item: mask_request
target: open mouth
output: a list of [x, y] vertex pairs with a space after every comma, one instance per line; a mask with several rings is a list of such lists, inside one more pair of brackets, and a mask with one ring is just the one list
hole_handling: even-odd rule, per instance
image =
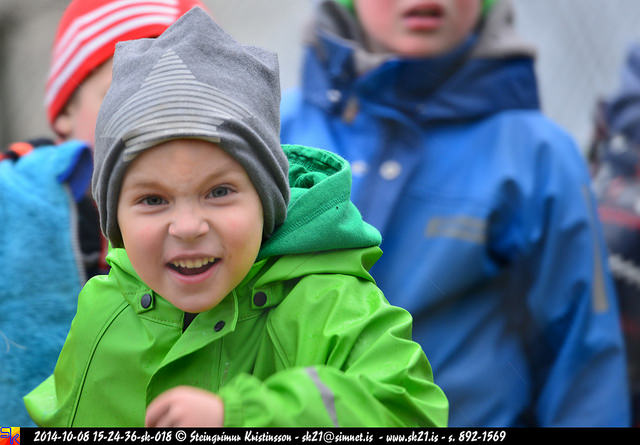
[[444, 18], [445, 12], [444, 8], [440, 5], [436, 3], [422, 3], [407, 10], [403, 16], [405, 25], [412, 31], [419, 32], [432, 32], [438, 29], [441, 25]]
[[405, 18], [438, 18], [442, 17], [443, 13], [443, 9], [440, 5], [434, 4], [429, 4], [425, 5], [419, 5], [414, 7], [410, 9], [404, 14]]
[[189, 276], [201, 274], [207, 271], [215, 265], [220, 259], [213, 257], [207, 257], [207, 258], [179, 260], [168, 263], [168, 267], [182, 275]]

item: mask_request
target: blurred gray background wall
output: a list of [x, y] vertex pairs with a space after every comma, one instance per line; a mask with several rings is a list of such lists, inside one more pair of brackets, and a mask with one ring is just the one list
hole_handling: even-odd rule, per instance
[[[590, 138], [594, 106], [598, 98], [614, 91], [617, 85], [619, 68], [629, 43], [640, 38], [640, 0], [514, 0], [517, 26], [521, 34], [537, 46], [539, 52], [537, 66], [544, 110], [552, 118], [569, 130], [583, 147]], [[14, 140], [50, 135], [42, 102], [51, 46], [57, 22], [69, 0], [0, 0], [0, 147]], [[306, 19], [313, 6], [313, 0], [203, 0], [221, 26], [241, 42], [262, 46], [278, 53], [280, 59], [282, 88], [287, 89], [297, 85], [301, 52], [301, 34]]]

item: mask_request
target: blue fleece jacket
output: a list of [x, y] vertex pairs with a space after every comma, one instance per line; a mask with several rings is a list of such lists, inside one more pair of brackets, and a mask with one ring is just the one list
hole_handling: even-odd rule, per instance
[[0, 406], [0, 421], [1, 425], [20, 426], [33, 426], [21, 399], [52, 372], [76, 310], [77, 296], [84, 281], [77, 236], [73, 190], [87, 190], [91, 167], [91, 153], [84, 143], [73, 141], [57, 146], [40, 147], [16, 161], [0, 161], [0, 302], [2, 309], [0, 313], [0, 392], [2, 399]]

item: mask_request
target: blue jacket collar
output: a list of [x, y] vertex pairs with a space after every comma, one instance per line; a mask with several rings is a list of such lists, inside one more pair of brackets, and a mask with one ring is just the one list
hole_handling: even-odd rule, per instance
[[500, 58], [470, 58], [469, 53], [476, 39], [471, 38], [457, 49], [443, 57], [419, 59], [391, 58], [362, 76], [358, 76], [355, 65], [354, 48], [345, 41], [330, 34], [320, 32], [315, 43], [307, 48], [302, 84], [305, 97], [314, 104], [332, 113], [338, 114], [343, 111], [350, 97], [356, 96], [359, 101], [375, 106], [382, 112], [386, 109], [395, 109], [423, 123], [438, 123], [479, 118], [505, 110], [539, 108], [539, 99], [533, 64], [533, 58], [525, 55]]
[[80, 141], [73, 140], [65, 143], [76, 148], [69, 158], [69, 162], [65, 167], [57, 176], [58, 182], [62, 184], [67, 182], [76, 202], [79, 202], [88, 192], [91, 180], [93, 169], [93, 158], [92, 151], [87, 144]]

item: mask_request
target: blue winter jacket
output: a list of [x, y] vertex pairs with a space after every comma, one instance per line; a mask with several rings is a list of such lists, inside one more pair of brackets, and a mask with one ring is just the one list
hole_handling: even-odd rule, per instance
[[[382, 232], [384, 254], [371, 273], [392, 304], [407, 308], [414, 316], [414, 339], [421, 343], [434, 369], [434, 375], [450, 401], [450, 426], [569, 426], [629, 425], [629, 406], [623, 345], [615, 295], [606, 262], [606, 254], [585, 164], [574, 141], [540, 112], [532, 55], [521, 51], [493, 57], [490, 45], [504, 51], [495, 41], [509, 22], [507, 6], [499, 3], [492, 11], [479, 34], [448, 55], [433, 59], [401, 59], [391, 57], [361, 74], [362, 53], [354, 33], [347, 35], [346, 17], [332, 1], [319, 6], [315, 33], [306, 51], [301, 89], [286, 94], [282, 107], [282, 142], [314, 145], [334, 151], [351, 162], [353, 169], [352, 198], [367, 220]], [[334, 30], [323, 26], [333, 20]]]
[[90, 149], [82, 142], [73, 141], [57, 146], [40, 147], [16, 161], [7, 160], [0, 162], [0, 316], [0, 424], [7, 426], [33, 426], [21, 399], [52, 373], [76, 310], [77, 297], [85, 280], [77, 231], [76, 210], [74, 193], [86, 190], [90, 179], [92, 158]]

